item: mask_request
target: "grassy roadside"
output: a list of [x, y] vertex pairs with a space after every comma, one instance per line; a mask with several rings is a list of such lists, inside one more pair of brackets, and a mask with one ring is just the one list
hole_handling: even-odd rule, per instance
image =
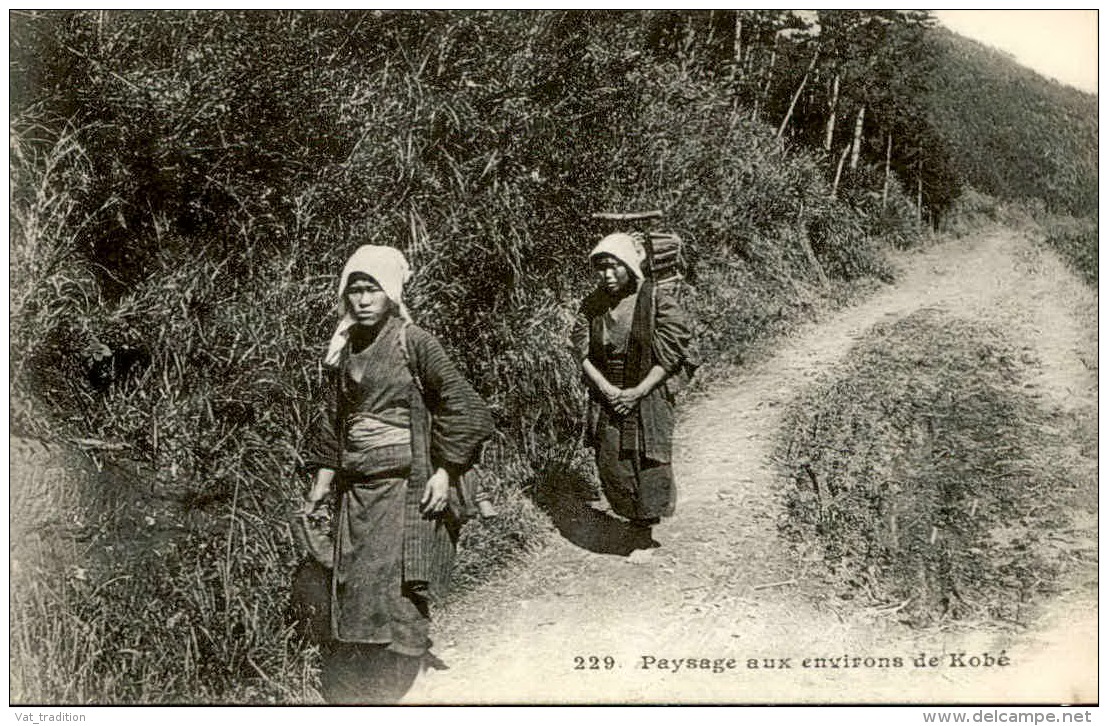
[[1099, 279], [1099, 219], [1097, 215], [1081, 217], [1049, 212], [1039, 199], [1016, 202], [999, 200], [971, 189], [966, 189], [954, 204], [945, 227], [946, 231], [960, 236], [970, 234], [992, 225], [999, 225], [1007, 228], [1033, 231], [1046, 246], [1057, 252], [1070, 268], [1078, 274], [1085, 283], [1095, 288]]
[[1056, 539], [1072, 529], [1072, 504], [1088, 493], [1082, 478], [1069, 471], [1061, 454], [1068, 442], [1065, 435], [1023, 387], [1026, 376], [1036, 361], [1010, 346], [996, 330], [926, 308], [895, 323], [876, 325], [841, 364], [790, 408], [777, 454], [788, 483], [785, 493], [788, 514], [781, 528], [806, 557], [823, 563], [829, 582], [841, 595], [896, 609], [903, 621], [920, 626], [955, 620], [1024, 622], [1030, 602], [1054, 588], [1069, 556]]

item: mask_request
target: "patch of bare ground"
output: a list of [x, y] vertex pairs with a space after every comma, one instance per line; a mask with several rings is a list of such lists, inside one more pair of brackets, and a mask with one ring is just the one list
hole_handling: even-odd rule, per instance
[[[830, 314], [779, 341], [772, 352], [708, 394], [686, 401], [677, 430], [675, 470], [680, 489], [677, 515], [654, 530], [660, 546], [645, 557], [628, 557], [616, 547], [605, 555], [561, 538], [507, 578], [480, 588], [452, 603], [437, 620], [435, 652], [444, 667], [424, 674], [405, 700], [412, 703], [817, 703], [1089, 702], [1097, 699], [1097, 343], [1096, 298], [1054, 255], [1022, 233], [999, 229], [898, 255], [899, 281], [856, 306]], [[933, 308], [1004, 330], [1025, 358], [1028, 392], [1039, 400], [1067, 444], [1041, 454], [1060, 458], [1073, 476], [1072, 488], [1059, 492], [1072, 512], [1072, 525], [1051, 538], [1054, 555], [1065, 567], [1055, 595], [1028, 604], [1018, 622], [952, 622], [930, 629], [912, 629], [898, 621], [896, 607], [843, 599], [821, 584], [819, 562], [778, 535], [782, 483], [770, 457], [785, 406], [849, 350], [875, 323], [898, 319], [922, 308]], [[577, 542], [608, 542], [622, 534], [607, 516], [579, 504], [563, 510], [563, 531], [584, 533]]]

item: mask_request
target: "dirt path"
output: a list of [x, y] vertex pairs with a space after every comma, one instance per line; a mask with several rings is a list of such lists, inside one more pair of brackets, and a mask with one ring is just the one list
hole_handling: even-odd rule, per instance
[[[779, 481], [768, 459], [781, 413], [794, 396], [840, 358], [873, 325], [927, 306], [994, 323], [1041, 361], [1033, 385], [1044, 404], [1095, 422], [1097, 393], [1096, 298], [1051, 256], [1015, 233], [995, 231], [898, 256], [899, 282], [858, 306], [842, 310], [780, 342], [771, 357], [746, 369], [725, 388], [686, 404], [677, 433], [675, 471], [680, 490], [677, 516], [655, 529], [662, 547], [640, 564], [618, 555], [593, 553], [562, 539], [507, 580], [478, 589], [452, 606], [438, 622], [436, 654], [449, 668], [424, 675], [405, 700], [414, 703], [658, 703], [1086, 701], [1096, 699], [1096, 563], [1084, 564], [1079, 577], [1038, 615], [1035, 628], [1015, 633], [995, 628], [915, 631], [897, 623], [894, 617], [820, 591], [809, 568], [777, 535]], [[1011, 665], [973, 668], [951, 665], [950, 652], [1009, 657]], [[845, 658], [847, 667], [804, 668], [805, 658]], [[942, 657], [940, 666], [915, 667], [913, 659], [921, 653]], [[658, 668], [662, 659], [684, 659], [679, 670]], [[1095, 533], [1095, 512], [1085, 512], [1084, 527]], [[749, 658], [766, 664], [789, 667], [749, 669]], [[689, 667], [688, 658], [723, 671]], [[1095, 469], [1095, 449], [1084, 458]]]

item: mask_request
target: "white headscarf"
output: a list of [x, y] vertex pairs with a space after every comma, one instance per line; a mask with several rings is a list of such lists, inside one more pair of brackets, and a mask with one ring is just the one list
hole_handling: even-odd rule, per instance
[[641, 266], [646, 257], [646, 253], [640, 241], [630, 234], [622, 233], [614, 233], [603, 238], [592, 251], [589, 256], [590, 261], [599, 255], [604, 254], [611, 255], [627, 266], [630, 271], [641, 281], [644, 277]]
[[367, 245], [358, 248], [345, 265], [339, 282], [338, 293], [341, 318], [331, 338], [325, 360], [327, 366], [336, 366], [349, 339], [349, 330], [356, 322], [346, 308], [345, 292], [350, 276], [356, 272], [366, 274], [375, 280], [389, 299], [398, 305], [401, 317], [410, 322], [411, 316], [402, 300], [403, 286], [411, 278], [411, 271], [407, 261], [402, 252], [394, 247]]

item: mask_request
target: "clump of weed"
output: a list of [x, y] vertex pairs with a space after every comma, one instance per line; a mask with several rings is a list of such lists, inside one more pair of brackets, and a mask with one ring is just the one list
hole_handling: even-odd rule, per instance
[[1045, 231], [1045, 243], [1060, 253], [1062, 257], [1089, 285], [1096, 286], [1099, 278], [1099, 221], [1094, 218], [1053, 217], [1044, 223]]
[[482, 467], [470, 474], [479, 478], [482, 486], [490, 495], [497, 514], [491, 517], [473, 519], [462, 528], [451, 584], [455, 592], [463, 593], [505, 572], [545, 545], [554, 532], [550, 522], [518, 483], [530, 474], [518, 464], [499, 467], [496, 474]]
[[786, 491], [787, 513], [781, 527], [791, 539], [814, 550], [846, 592], [900, 605], [909, 621], [923, 624], [947, 618], [987, 617], [1017, 619], [1021, 603], [1049, 587], [1057, 569], [1038, 547], [1058, 513], [1051, 504], [1059, 475], [1032, 456], [1045, 440], [1044, 415], [1022, 388], [1021, 364], [1016, 352], [989, 328], [926, 309], [893, 324], [876, 326], [833, 374], [792, 406], [779, 454], [790, 484]]

